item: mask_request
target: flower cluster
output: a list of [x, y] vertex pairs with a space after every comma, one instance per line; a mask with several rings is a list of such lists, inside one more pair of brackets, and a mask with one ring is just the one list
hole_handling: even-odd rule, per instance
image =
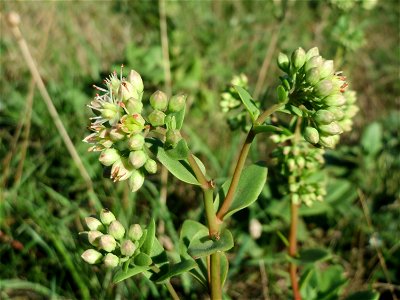
[[310, 147], [308, 143], [304, 141], [291, 145], [282, 145], [278, 147], [273, 151], [272, 155], [276, 159], [280, 173], [285, 180], [287, 179], [288, 189], [290, 191], [291, 199], [294, 203], [299, 204], [302, 202], [309, 206], [311, 206], [314, 201], [322, 201], [326, 193], [325, 183], [314, 176], [318, 171], [324, 162], [323, 153], [324, 155], [324, 150], [316, 147]]
[[89, 106], [96, 115], [92, 120], [90, 127], [92, 133], [83, 140], [94, 145], [88, 151], [101, 151], [99, 160], [104, 166], [111, 167], [111, 179], [118, 181], [128, 180], [131, 191], [136, 192], [143, 184], [146, 173], [155, 174], [157, 170], [157, 164], [150, 156], [146, 146], [145, 139], [149, 132], [154, 131], [161, 127], [167, 127], [166, 134], [166, 145], [174, 147], [181, 138], [179, 131], [172, 127], [168, 129], [167, 122], [171, 123], [175, 120], [173, 114], [184, 109], [186, 98], [182, 95], [173, 97], [168, 101], [167, 97], [162, 91], [157, 91], [149, 98], [153, 111], [146, 116], [143, 112], [143, 105], [142, 101], [144, 86], [141, 76], [135, 71], [131, 70], [127, 78], [117, 76], [115, 72], [105, 81], [106, 89], [94, 86], [102, 94], [97, 94]]
[[[81, 256], [83, 260], [90, 264], [96, 264], [102, 262], [106, 267], [113, 268], [133, 258], [135, 262], [139, 261], [143, 263], [140, 248], [144, 240], [144, 232], [139, 224], [134, 224], [130, 226], [128, 231], [126, 231], [122, 224], [116, 219], [113, 213], [106, 209], [103, 209], [100, 214], [100, 220], [93, 217], [86, 217], [85, 220], [89, 229], [86, 233], [90, 244], [96, 248], [94, 249], [89, 249], [83, 252]], [[147, 264], [151, 264], [150, 260]]]
[[339, 135], [345, 130], [351, 129], [351, 118], [354, 116], [358, 109], [355, 104], [355, 94], [352, 92], [346, 92], [347, 85], [346, 78], [339, 72], [334, 71], [333, 61], [324, 59], [319, 55], [319, 51], [317, 47], [310, 49], [307, 53], [300, 47], [292, 53], [291, 58], [280, 52], [278, 59], [278, 66], [287, 74], [281, 77], [282, 84], [278, 88], [278, 97], [280, 101], [286, 103], [286, 108], [289, 112], [303, 117], [302, 128], [303, 137], [310, 143], [333, 149], [340, 139]]

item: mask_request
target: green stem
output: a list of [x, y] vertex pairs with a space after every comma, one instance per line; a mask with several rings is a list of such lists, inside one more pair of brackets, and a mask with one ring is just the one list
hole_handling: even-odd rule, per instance
[[217, 252], [213, 254], [212, 253], [210, 262], [211, 274], [210, 286], [211, 294], [211, 299], [214, 300], [221, 300], [222, 298], [222, 288], [221, 284], [220, 267], [220, 254], [221, 253]]
[[[297, 250], [297, 237], [298, 211], [299, 205], [292, 202], [291, 207], [291, 220], [289, 238], [289, 247], [288, 252], [291, 257], [295, 257]], [[294, 297], [295, 300], [301, 300], [297, 278], [297, 265], [290, 261], [289, 266], [289, 271]]]
[[[244, 167], [246, 159], [248, 155], [251, 144], [255, 138], [256, 134], [253, 127], [248, 133], [248, 134], [240, 152], [238, 161], [235, 168], [231, 183], [226, 196], [217, 214], [217, 218], [222, 221], [225, 215], [228, 211], [233, 201], [233, 197], [238, 185], [240, 177]], [[255, 122], [254, 126], [260, 125], [265, 122], [265, 121], [271, 114], [275, 112], [283, 106], [283, 104], [275, 104], [261, 114]]]
[[180, 300], [180, 299], [178, 295], [170, 282], [171, 281], [169, 281], [165, 284], [167, 288], [170, 293], [173, 300]]

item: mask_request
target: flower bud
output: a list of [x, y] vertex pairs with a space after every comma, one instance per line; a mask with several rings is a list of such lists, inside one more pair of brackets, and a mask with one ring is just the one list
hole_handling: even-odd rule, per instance
[[339, 122], [340, 127], [346, 132], [351, 131], [353, 125], [353, 121], [350, 119], [344, 119]]
[[319, 51], [318, 47], [314, 47], [310, 49], [309, 49], [306, 54], [306, 60], [308, 61], [310, 59], [315, 56], [319, 56]]
[[140, 239], [142, 236], [143, 235], [143, 231], [140, 225], [138, 224], [135, 224], [131, 225], [128, 232], [128, 236], [132, 241], [136, 241]]
[[136, 134], [142, 132], [144, 125], [145, 122], [143, 118], [140, 114], [135, 114], [131, 115], [124, 115], [121, 119], [121, 130], [129, 134]]
[[106, 166], [110, 166], [120, 159], [119, 151], [113, 148], [108, 148], [110, 149], [103, 150], [100, 156], [99, 155], [99, 160], [102, 164]]
[[319, 130], [323, 133], [329, 135], [334, 135], [341, 134], [343, 131], [339, 124], [336, 122], [332, 122], [332, 123], [325, 125], [319, 125]]
[[99, 231], [95, 230], [92, 230], [88, 232], [88, 240], [90, 244], [97, 247], [99, 244], [99, 237], [103, 235], [104, 234]]
[[130, 178], [129, 179], [129, 186], [131, 191], [134, 192], [135, 192], [141, 188], [144, 182], [145, 177], [144, 176], [140, 171], [136, 170], [134, 170]]
[[305, 161], [304, 157], [300, 156], [296, 158], [296, 162], [297, 166], [301, 169], [305, 167], [305, 165], [306, 161]]
[[114, 124], [114, 121], [118, 116], [120, 110], [119, 106], [116, 105], [111, 103], [103, 103], [102, 105], [102, 109], [100, 109], [102, 117], [110, 122], [113, 122]]
[[140, 150], [143, 148], [145, 141], [145, 140], [144, 136], [140, 134], [136, 134], [136, 135], [131, 136], [128, 141], [128, 145], [129, 149], [134, 150]]
[[314, 121], [319, 124], [329, 124], [334, 121], [335, 121], [335, 116], [332, 112], [327, 110], [321, 109], [322, 110], [318, 110], [313, 116]]
[[114, 237], [115, 239], [119, 240], [123, 238], [125, 234], [125, 229], [119, 221], [115, 220], [112, 222], [111, 222], [108, 228], [108, 233]]
[[256, 219], [252, 219], [250, 220], [249, 229], [250, 235], [253, 239], [257, 239], [261, 237], [262, 231], [262, 224]]
[[114, 268], [118, 266], [119, 262], [119, 258], [115, 255], [111, 253], [107, 253], [105, 257], [103, 262], [104, 264], [107, 268]]
[[100, 211], [100, 216], [101, 222], [105, 225], [109, 225], [112, 221], [116, 220], [116, 219], [113, 213], [107, 209], [102, 209], [101, 213]]
[[333, 60], [325, 60], [322, 65], [319, 69], [321, 79], [325, 78], [333, 74], [334, 70]]
[[131, 70], [128, 76], [128, 80], [138, 92], [138, 93], [142, 93], [144, 88], [143, 82], [141, 77], [139, 73], [138, 74], [135, 70]]
[[331, 112], [334, 116], [335, 120], [339, 120], [343, 119], [344, 115], [345, 115], [342, 109], [341, 108], [332, 106], [328, 108], [329, 112]]
[[319, 134], [317, 129], [313, 127], [308, 126], [307, 128], [306, 126], [304, 133], [304, 137], [309, 143], [313, 144], [317, 144], [319, 140]]
[[91, 230], [101, 230], [103, 228], [103, 224], [97, 219], [93, 217], [86, 217], [85, 220], [87, 227]]
[[103, 256], [101, 253], [93, 249], [89, 249], [85, 251], [84, 251], [81, 257], [84, 261], [90, 264], [95, 264], [101, 261], [101, 260]]
[[300, 201], [300, 196], [297, 194], [295, 193], [291, 195], [291, 199], [292, 203], [296, 204], [300, 204], [301, 200]]
[[288, 99], [288, 93], [284, 88], [282, 85], [279, 85], [277, 89], [278, 99], [279, 103], [286, 103]]
[[329, 96], [332, 93], [333, 89], [333, 85], [331, 81], [326, 79], [319, 82], [315, 85], [315, 91], [318, 96], [323, 97]]
[[118, 95], [121, 99], [124, 103], [125, 102], [130, 99], [134, 99], [139, 100], [140, 95], [139, 94], [138, 90], [129, 82], [127, 81], [123, 81], [120, 86], [118, 91]]
[[111, 170], [111, 174], [110, 178], [115, 182], [119, 181], [123, 181], [129, 178], [134, 170], [131, 166], [130, 167], [128, 161], [124, 158], [117, 160], [112, 166]]
[[138, 150], [130, 152], [129, 156], [129, 160], [131, 164], [135, 169], [139, 169], [140, 168], [144, 165], [147, 160], [147, 156], [145, 152], [142, 150]]
[[122, 130], [116, 128], [112, 128], [109, 132], [109, 136], [111, 140], [115, 142], [123, 139], [125, 136], [124, 132], [120, 131]]
[[153, 109], [158, 110], [165, 111], [168, 105], [168, 101], [167, 96], [164, 92], [160, 91], [157, 91], [151, 95], [150, 98], [150, 103]]
[[323, 63], [323, 61], [322, 57], [318, 55], [318, 56], [311, 57], [311, 58], [306, 61], [305, 66], [305, 70], [306, 72], [312, 68], [320, 68]]
[[334, 148], [336, 144], [336, 140], [335, 140], [334, 136], [320, 136], [319, 144], [327, 148]]
[[131, 98], [132, 99], [127, 100], [126, 104], [125, 105], [126, 109], [129, 113], [130, 114], [139, 114], [142, 112], [143, 108], [143, 103], [139, 100]]
[[174, 95], [176, 96], [172, 96], [168, 104], [168, 110], [171, 112], [176, 112], [180, 111], [185, 108], [186, 102], [186, 95]]
[[136, 247], [134, 243], [130, 240], [126, 240], [122, 242], [121, 247], [121, 254], [125, 256], [132, 256], [136, 250]]
[[162, 111], [156, 110], [152, 111], [148, 117], [150, 122], [152, 126], [156, 127], [157, 126], [161, 126], [165, 124], [165, 119], [166, 115]]
[[304, 50], [300, 47], [294, 51], [292, 55], [292, 59], [293, 65], [296, 70], [300, 69], [304, 64], [306, 60], [306, 54]]
[[115, 250], [116, 246], [116, 241], [113, 236], [109, 235], [110, 234], [104, 234], [106, 235], [102, 235], [99, 240], [99, 247], [107, 252], [111, 252]]
[[291, 170], [291, 172], [295, 170], [296, 166], [295, 164], [295, 160], [293, 158], [289, 158], [287, 162], [287, 165], [290, 172]]
[[359, 110], [358, 106], [354, 105], [349, 105], [351, 106], [348, 106], [345, 112], [346, 117], [348, 118], [352, 118], [356, 115]]
[[333, 94], [323, 99], [323, 101], [326, 105], [331, 106], [343, 106], [346, 102], [346, 98], [341, 94]]
[[171, 130], [173, 129], [166, 131], [166, 144], [171, 146], [174, 147], [175, 147], [182, 138], [182, 137], [179, 130]]
[[278, 56], [278, 58], [277, 62], [279, 67], [282, 71], [287, 72], [289, 71], [289, 68], [290, 64], [289, 59], [287, 55], [281, 52], [280, 52]]
[[147, 172], [151, 174], [155, 174], [157, 171], [157, 165], [156, 161], [155, 161], [152, 159], [148, 159], [145, 164], [144, 166]]
[[310, 68], [306, 73], [306, 79], [309, 84], [314, 85], [318, 82], [320, 81], [320, 73], [318, 68]]

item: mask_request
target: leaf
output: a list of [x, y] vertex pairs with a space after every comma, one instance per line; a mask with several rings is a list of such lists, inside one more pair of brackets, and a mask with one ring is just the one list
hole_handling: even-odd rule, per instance
[[[234, 213], [250, 205], [255, 201], [256, 201], [262, 190], [265, 184], [267, 177], [268, 169], [264, 166], [260, 164], [254, 164], [245, 168], [242, 173], [240, 178], [239, 183], [232, 202], [231, 206], [226, 214], [224, 218], [228, 217]], [[225, 195], [226, 195], [230, 185], [232, 179], [228, 179], [222, 186], [214, 202], [219, 203], [221, 199], [225, 199]]]
[[156, 276], [155, 277], [154, 281], [157, 283], [163, 283], [170, 278], [174, 276], [176, 276], [189, 271], [197, 266], [196, 262], [192, 259], [187, 259], [189, 260], [184, 260], [176, 264], [171, 265], [168, 270], [167, 272], [163, 272], [163, 274], [159, 273], [160, 277]]
[[168, 263], [168, 258], [164, 249], [158, 239], [154, 239], [153, 247], [152, 248], [149, 255], [153, 262], [155, 264], [159, 267], [167, 263]]
[[147, 266], [136, 266], [134, 267], [129, 269], [125, 272], [121, 269], [120, 269], [114, 274], [113, 278], [113, 282], [116, 283], [120, 282], [131, 277], [141, 273], [148, 270], [151, 267]]
[[282, 132], [283, 130], [282, 128], [271, 125], [256, 125], [258, 126], [254, 126], [253, 131], [256, 133], [268, 133], [272, 132], [273, 133]]
[[140, 266], [150, 266], [152, 262], [152, 260], [149, 255], [146, 254], [142, 252], [135, 256], [134, 261], [135, 265]]
[[188, 253], [195, 259], [201, 257], [207, 256], [212, 254], [218, 251], [226, 251], [232, 248], [234, 244], [232, 235], [229, 230], [226, 229], [222, 230], [221, 234], [219, 239], [214, 241], [209, 236], [208, 228], [207, 230], [202, 230], [196, 234], [190, 244], [188, 249]]
[[352, 294], [345, 298], [345, 300], [361, 300], [359, 299], [366, 300], [378, 300], [380, 295], [378, 292], [370, 290], [366, 290], [368, 291], [362, 291], [356, 292]]
[[207, 227], [200, 223], [196, 221], [190, 220], [186, 220], [183, 224], [180, 234], [179, 247], [180, 255], [184, 257], [190, 257], [190, 255], [188, 255], [187, 250], [189, 247], [190, 243], [193, 239], [197, 232], [204, 231], [208, 232], [208, 231]]
[[299, 256], [295, 260], [302, 264], [314, 263], [318, 261], [325, 260], [329, 259], [331, 256], [329, 252], [327, 250], [315, 248], [316, 249], [308, 249], [302, 250], [299, 252]]
[[260, 110], [258, 108], [250, 95], [246, 90], [239, 86], [234, 86], [235, 89], [238, 93], [242, 101], [249, 113], [253, 123], [254, 123], [260, 114]]
[[220, 268], [221, 280], [221, 284], [223, 287], [226, 280], [228, 274], [229, 266], [229, 262], [227, 258], [227, 257], [224, 252], [221, 252], [220, 255]]
[[155, 238], [155, 222], [153, 218], [150, 223], [146, 229], [147, 229], [147, 232], [145, 240], [141, 248], [141, 252], [150, 255], [151, 251], [152, 250]]
[[186, 106], [184, 106], [184, 108], [182, 110], [171, 114], [173, 116], [175, 116], [176, 124], [176, 129], [180, 130], [182, 127], [185, 115]]
[[183, 160], [187, 158], [189, 153], [189, 149], [185, 140], [183, 139], [181, 139], [174, 148], [166, 150], [166, 154], [171, 158], [177, 160]]
[[361, 144], [364, 150], [369, 154], [373, 156], [375, 156], [383, 148], [382, 139], [383, 130], [382, 129], [382, 125], [376, 122], [369, 124], [368, 126], [365, 130], [362, 136], [361, 140]]

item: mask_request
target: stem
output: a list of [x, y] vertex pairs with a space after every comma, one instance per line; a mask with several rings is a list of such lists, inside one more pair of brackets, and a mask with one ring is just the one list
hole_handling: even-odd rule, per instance
[[[231, 183], [226, 196], [217, 214], [217, 218], [222, 221], [224, 217], [228, 211], [233, 201], [233, 197], [239, 182], [240, 176], [243, 170], [244, 166], [251, 144], [256, 136], [256, 132], [252, 129], [248, 133], [248, 134], [240, 152], [238, 161], [235, 168]], [[273, 113], [283, 106], [280, 104], [275, 104], [261, 114], [256, 121], [254, 125], [260, 125]]]
[[[291, 207], [291, 220], [289, 238], [289, 248], [288, 252], [291, 257], [295, 257], [297, 250], [297, 237], [298, 215], [298, 211], [299, 205], [292, 202]], [[289, 272], [293, 291], [294, 297], [295, 300], [301, 300], [297, 278], [297, 265], [290, 261], [289, 266]]]
[[180, 299], [178, 295], [170, 282], [171, 281], [169, 281], [165, 284], [167, 288], [170, 293], [173, 300], [180, 300]]
[[222, 299], [221, 279], [220, 272], [220, 254], [221, 253], [217, 252], [211, 255], [211, 264], [210, 262], [211, 268], [211, 278], [210, 282], [211, 298], [213, 300], [218, 300]]

